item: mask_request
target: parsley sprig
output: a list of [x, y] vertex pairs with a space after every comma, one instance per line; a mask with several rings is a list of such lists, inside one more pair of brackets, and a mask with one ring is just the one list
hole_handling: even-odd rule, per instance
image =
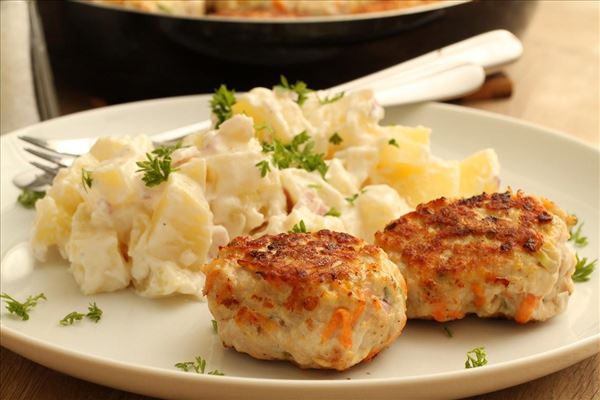
[[254, 165], [259, 168], [261, 176], [261, 177], [265, 177], [267, 174], [267, 173], [271, 171], [269, 161], [267, 160], [263, 160], [259, 162]]
[[472, 368], [484, 366], [488, 363], [486, 353], [484, 347], [481, 346], [473, 349], [467, 353], [467, 359], [465, 362], [465, 368], [469, 369]]
[[307, 229], [305, 224], [303, 220], [300, 220], [298, 223], [293, 226], [291, 231], [289, 232], [292, 233], [307, 233]]
[[388, 141], [388, 144], [399, 148], [399, 144], [397, 142], [395, 138], [393, 138]]
[[23, 189], [22, 193], [18, 196], [17, 200], [19, 204], [20, 204], [25, 208], [31, 209], [35, 207], [35, 203], [40, 199], [44, 198], [47, 192], [43, 191], [36, 191], [27, 189]]
[[[324, 179], [328, 167], [324, 160], [324, 154], [314, 153], [314, 146], [315, 144], [305, 130], [294, 137], [290, 143], [284, 144], [276, 138], [272, 143], [262, 143], [262, 151], [265, 153], [271, 153], [271, 162], [277, 169], [296, 168], [304, 169], [310, 172], [314, 171], [318, 171]], [[263, 177], [271, 170], [266, 159], [256, 164], [260, 171]]]
[[88, 310], [88, 314], [80, 313], [75, 311], [68, 314], [61, 320], [59, 321], [60, 325], [66, 326], [71, 325], [76, 321], [81, 321], [85, 317], [97, 323], [102, 317], [103, 311], [99, 308], [95, 302], [91, 302], [93, 303], [89, 303]]
[[349, 197], [346, 197], [345, 199], [349, 204], [354, 205], [355, 200], [358, 198], [359, 194], [360, 193], [356, 193]]
[[[194, 372], [200, 374], [204, 374], [206, 367], [206, 360], [199, 356], [197, 356], [194, 361], [180, 362], [175, 364], [174, 366], [186, 372]], [[207, 372], [208, 375], [215, 375], [222, 376], [226, 374], [216, 369], [211, 371]]]
[[338, 145], [342, 143], [343, 139], [336, 131], [329, 139], [329, 142], [335, 145]]
[[588, 257], [579, 258], [579, 255], [576, 254], [576, 260], [575, 271], [572, 276], [573, 282], [584, 282], [589, 280], [591, 274], [595, 269], [598, 259], [588, 262]]
[[64, 326], [71, 325], [76, 321], [81, 321], [85, 315], [85, 314], [77, 312], [72, 312], [68, 314], [63, 318], [63, 319], [59, 321], [60, 325]]
[[102, 318], [103, 311], [99, 308], [97, 306], [95, 302], [89, 304], [88, 308], [88, 312], [85, 316], [96, 323]]
[[339, 100], [344, 97], [345, 93], [344, 91], [337, 93], [336, 94], [331, 96], [332, 97], [326, 96], [324, 99], [318, 98], [320, 105], [324, 105], [333, 103]]
[[82, 174], [81, 178], [81, 182], [83, 187], [86, 192], [90, 189], [91, 189], [93, 181], [92, 172], [88, 170], [82, 168], [81, 173]]
[[323, 215], [327, 216], [340, 217], [342, 213], [333, 207], [331, 208]]
[[297, 96], [295, 100], [301, 107], [308, 98], [307, 94], [314, 91], [308, 88], [306, 83], [302, 81], [297, 81], [293, 84], [290, 85], [287, 79], [284, 75], [280, 75], [280, 82], [277, 86], [281, 87], [290, 91], [295, 92]]
[[452, 338], [453, 337], [453, 333], [448, 327], [444, 325], [443, 328], [445, 334], [448, 338]]
[[577, 229], [573, 228], [569, 231], [570, 235], [569, 241], [572, 241], [576, 247], [585, 247], [588, 243], [588, 239], [585, 235], [584, 237], [581, 231], [584, 224], [580, 223], [577, 227]]
[[2, 293], [0, 297], [6, 301], [5, 308], [10, 312], [8, 313], [13, 314], [19, 317], [24, 321], [29, 319], [29, 313], [37, 304], [41, 300], [48, 300], [43, 293], [41, 293], [35, 296], [28, 296], [25, 302], [21, 303], [6, 293]]
[[219, 88], [215, 92], [212, 98], [210, 103], [211, 109], [213, 113], [217, 119], [216, 128], [218, 128], [223, 122], [232, 117], [233, 113], [232, 106], [236, 103], [235, 92], [234, 90], [229, 90], [225, 84], [221, 84]]
[[161, 183], [168, 180], [169, 174], [176, 171], [179, 169], [173, 169], [171, 164], [172, 160], [171, 156], [174, 151], [182, 147], [180, 142], [173, 145], [158, 147], [150, 153], [146, 153], [147, 160], [136, 162], [136, 165], [140, 168], [135, 172], [144, 172], [142, 179], [148, 187], [158, 186]]

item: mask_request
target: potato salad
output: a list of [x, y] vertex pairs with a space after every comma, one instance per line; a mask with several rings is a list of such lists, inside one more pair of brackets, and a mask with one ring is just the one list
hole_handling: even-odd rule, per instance
[[87, 154], [76, 159], [70, 167], [60, 170], [46, 196], [36, 203], [36, 220], [32, 244], [36, 258], [44, 262], [50, 249], [56, 248], [70, 264], [70, 271], [84, 294], [114, 291], [131, 287], [141, 296], [158, 297], [180, 294], [200, 296], [204, 279], [203, 266], [216, 256], [220, 248], [241, 234], [255, 237], [286, 232], [311, 232], [323, 229], [348, 233], [372, 243], [376, 232], [420, 203], [440, 197], [468, 196], [497, 190], [499, 167], [495, 152], [488, 148], [460, 161], [444, 161], [430, 155], [430, 130], [424, 127], [381, 126], [384, 111], [369, 90], [346, 93], [311, 91], [300, 81], [292, 85], [282, 78], [282, 84], [270, 89], [259, 87], [238, 96], [223, 86], [216, 92], [211, 103], [213, 114], [213, 129], [188, 136], [176, 145], [155, 147], [148, 136], [117, 136], [100, 138]]

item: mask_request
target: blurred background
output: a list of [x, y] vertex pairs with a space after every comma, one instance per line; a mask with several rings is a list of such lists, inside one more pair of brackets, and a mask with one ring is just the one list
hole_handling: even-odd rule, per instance
[[[583, 134], [594, 141], [597, 135], [598, 92], [589, 87], [598, 87], [598, 2], [576, 1], [404, 0], [405, 8], [378, 13], [297, 18], [265, 12], [231, 12], [226, 16], [218, 15], [198, 16], [198, 3], [204, 8], [206, 1], [187, 2], [184, 8], [169, 0], [82, 1], [62, 0], [24, 1], [2, 1], [2, 133], [37, 121], [91, 108], [145, 99], [212, 92], [221, 82], [241, 92], [256, 86], [272, 86], [278, 82], [280, 74], [307, 82], [311, 88], [322, 89], [365, 75], [476, 34], [499, 28], [510, 30], [524, 41], [525, 53], [521, 61], [507, 68], [504, 75], [490, 77], [482, 92], [460, 102], [495, 111], [505, 111], [506, 102], [498, 99], [513, 97], [512, 107], [563, 94], [573, 106], [589, 110], [588, 131]], [[529, 78], [535, 76], [548, 82], [530, 88]], [[250, 1], [228, 1], [245, 7]], [[533, 116], [534, 122], [544, 123], [542, 116]], [[561, 63], [547, 63], [548, 55]], [[568, 124], [556, 124], [555, 128], [566, 129]], [[286, 0], [293, 5], [302, 2]], [[515, 77], [520, 83], [514, 88]]]
[[[503, 27], [518, 35], [523, 33], [536, 7], [534, 1], [480, 1], [414, 0], [399, 2], [403, 8], [386, 12], [327, 16], [319, 18], [297, 18], [270, 13], [242, 10], [252, 2], [233, 1], [242, 11], [228, 12], [234, 16], [198, 16], [198, 1], [182, 9], [173, 1], [128, 1], [128, 8], [118, 6], [123, 2], [46, 0], [27, 2], [7, 1], [1, 3], [7, 17], [2, 29], [12, 36], [7, 43], [12, 52], [18, 50], [25, 56], [29, 49], [31, 60], [18, 59], [21, 74], [30, 69], [40, 118], [44, 119], [93, 107], [152, 98], [212, 92], [222, 82], [241, 92], [256, 86], [273, 86], [283, 73], [292, 80], [303, 79], [313, 88], [326, 88], [376, 71], [476, 34]], [[312, 1], [311, 14], [319, 14]], [[16, 62], [9, 59], [4, 65]], [[323, 10], [331, 14], [337, 10]]]

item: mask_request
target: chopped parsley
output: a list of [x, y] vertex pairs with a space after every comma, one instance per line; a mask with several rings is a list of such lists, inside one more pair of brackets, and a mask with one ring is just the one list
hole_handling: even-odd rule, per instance
[[443, 327], [444, 333], [445, 333], [447, 337], [451, 338], [453, 337], [453, 333], [448, 327], [444, 325]]
[[345, 92], [342, 91], [330, 97], [328, 96], [327, 95], [324, 99], [318, 98], [320, 104], [323, 105], [330, 104], [335, 102], [339, 100], [344, 97], [345, 93]]
[[477, 347], [468, 352], [467, 353], [467, 359], [465, 362], [465, 368], [469, 369], [471, 368], [480, 367], [486, 365], [488, 362], [486, 357], [487, 357], [484, 347]]
[[207, 373], [209, 375], [222, 376], [226, 375], [224, 373], [220, 371], [215, 369], [216, 370], [210, 371]]
[[223, 122], [232, 117], [233, 113], [232, 106], [236, 103], [235, 92], [234, 90], [228, 90], [226, 84], [221, 84], [219, 88], [215, 92], [211, 100], [210, 105], [213, 113], [217, 119], [216, 128], [218, 128]]
[[88, 308], [88, 312], [85, 316], [96, 323], [102, 318], [103, 311], [97, 307], [96, 303], [94, 302], [89, 304]]
[[301, 107], [308, 98], [307, 94], [314, 91], [308, 88], [306, 83], [302, 81], [296, 81], [294, 84], [290, 85], [286, 77], [280, 74], [280, 83], [276, 86], [278, 86], [293, 92], [297, 95], [295, 100]]
[[337, 145], [341, 144], [343, 140], [341, 136], [336, 132], [329, 138], [329, 142], [335, 145]]
[[271, 171], [269, 163], [269, 161], [265, 160], [263, 160], [254, 165], [259, 168], [261, 176], [261, 177], [265, 177], [267, 174], [267, 173]]
[[74, 321], [81, 321], [85, 316], [96, 323], [101, 319], [103, 312], [102, 310], [98, 308], [95, 302], [92, 303], [89, 303], [88, 310], [87, 314], [76, 312], [75, 311], [68, 314], [61, 320], [59, 321], [61, 325], [65, 326], [69, 325], [73, 325]]
[[270, 124], [266, 123], [258, 125], [254, 125], [254, 128], [256, 132], [258, 132], [264, 130], [265, 130], [272, 134], [274, 131]]
[[322, 186], [318, 184], [310, 184], [306, 186], [309, 188], [310, 188], [318, 190], [322, 188]]
[[598, 260], [597, 259], [588, 263], [587, 257], [579, 258], [579, 255], [576, 254], [576, 262], [575, 271], [572, 276], [573, 282], [584, 282], [589, 280], [591, 274], [595, 269]]
[[85, 191], [87, 192], [92, 186], [93, 180], [91, 171], [82, 168], [81, 172], [82, 176], [81, 179], [82, 185]]
[[66, 326], [68, 325], [72, 325], [76, 321], [81, 321], [85, 315], [85, 314], [77, 312], [72, 312], [68, 314], [63, 318], [63, 319], [59, 321], [60, 325]]
[[359, 194], [360, 193], [356, 193], [349, 197], [346, 197], [345, 200], [352, 205], [354, 205], [355, 200], [358, 198]]
[[300, 220], [298, 223], [293, 226], [291, 231], [289, 232], [292, 233], [307, 233], [307, 229], [305, 224], [303, 220]]
[[[180, 369], [185, 372], [194, 372], [200, 374], [204, 374], [206, 367], [206, 360], [199, 356], [197, 356], [194, 361], [181, 362], [174, 365], [175, 367]], [[216, 369], [215, 370], [207, 372], [208, 375], [224, 376], [226, 374]]]
[[588, 240], [586, 236], [583, 236], [581, 231], [584, 224], [582, 223], [578, 225], [576, 230], [571, 229], [569, 233], [570, 233], [570, 237], [569, 241], [572, 241], [576, 247], [584, 247], [588, 244]]
[[9, 311], [10, 314], [13, 314], [19, 317], [24, 321], [29, 319], [29, 313], [37, 304], [41, 300], [48, 300], [43, 293], [41, 293], [35, 296], [29, 296], [24, 303], [18, 301], [6, 293], [1, 293], [0, 298], [5, 300], [6, 302], [5, 308]]
[[23, 189], [22, 193], [18, 196], [17, 200], [19, 204], [20, 204], [25, 208], [31, 209], [35, 207], [35, 203], [40, 199], [44, 198], [47, 192], [43, 191], [36, 191], [27, 189]]
[[388, 144], [399, 148], [399, 144], [397, 142], [395, 138], [393, 138], [388, 141]]
[[136, 162], [136, 165], [140, 168], [135, 172], [144, 172], [144, 176], [142, 178], [147, 187], [157, 186], [163, 182], [167, 181], [170, 174], [171, 173], [178, 170], [172, 168], [171, 163], [172, 161], [171, 156], [174, 151], [182, 147], [180, 142], [173, 145], [158, 147], [150, 153], [146, 153], [147, 160]]
[[332, 207], [325, 213], [325, 217], [326, 216], [340, 217], [341, 216], [341, 212], [336, 209], [333, 207]]
[[214, 333], [218, 333], [218, 325], [216, 320], [213, 319], [211, 320], [212, 326]]
[[[310, 172], [314, 171], [318, 171], [324, 179], [328, 167], [324, 160], [324, 154], [315, 153], [313, 149], [315, 144], [307, 133], [304, 131], [293, 137], [291, 143], [285, 144], [275, 138], [272, 143], [262, 142], [262, 151], [265, 153], [271, 153], [271, 161], [272, 165], [279, 169], [294, 168], [304, 169]], [[261, 176], [265, 176], [270, 170], [263, 160], [255, 165], [261, 170]]]
[[158, 9], [163, 12], [168, 13], [172, 13], [171, 9], [164, 5], [160, 3], [156, 3]]

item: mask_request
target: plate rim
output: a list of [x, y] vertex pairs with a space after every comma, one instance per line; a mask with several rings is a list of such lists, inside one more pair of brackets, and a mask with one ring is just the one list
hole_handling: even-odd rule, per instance
[[[476, 368], [422, 375], [398, 377], [359, 379], [349, 381], [338, 379], [296, 379], [258, 378], [234, 376], [214, 376], [203, 374], [183, 374], [179, 371], [122, 361], [102, 356], [93, 355], [83, 352], [66, 348], [47, 341], [32, 337], [7, 327], [0, 325], [0, 337], [4, 346], [6, 339], [17, 341], [21, 340], [24, 345], [28, 344], [40, 347], [50, 348], [54, 353], [70, 356], [71, 359], [91, 362], [100, 365], [109, 364], [114, 367], [118, 367], [130, 370], [139, 370], [160, 375], [171, 376], [189, 376], [198, 378], [202, 381], [219, 381], [224, 379], [230, 383], [266, 383], [277, 386], [308, 386], [313, 385], [327, 387], [333, 385], [334, 389], [341, 384], [363, 386], [387, 384], [421, 383], [451, 379], [470, 373], [480, 375], [505, 372], [509, 369], [525, 366], [520, 364], [540, 363], [571, 351], [576, 351], [584, 355], [572, 362], [571, 365], [600, 351], [600, 332], [567, 345], [544, 352], [527, 356], [514, 360], [505, 361], [486, 366], [484, 370]], [[16, 348], [19, 346], [12, 346], [8, 349]]]

